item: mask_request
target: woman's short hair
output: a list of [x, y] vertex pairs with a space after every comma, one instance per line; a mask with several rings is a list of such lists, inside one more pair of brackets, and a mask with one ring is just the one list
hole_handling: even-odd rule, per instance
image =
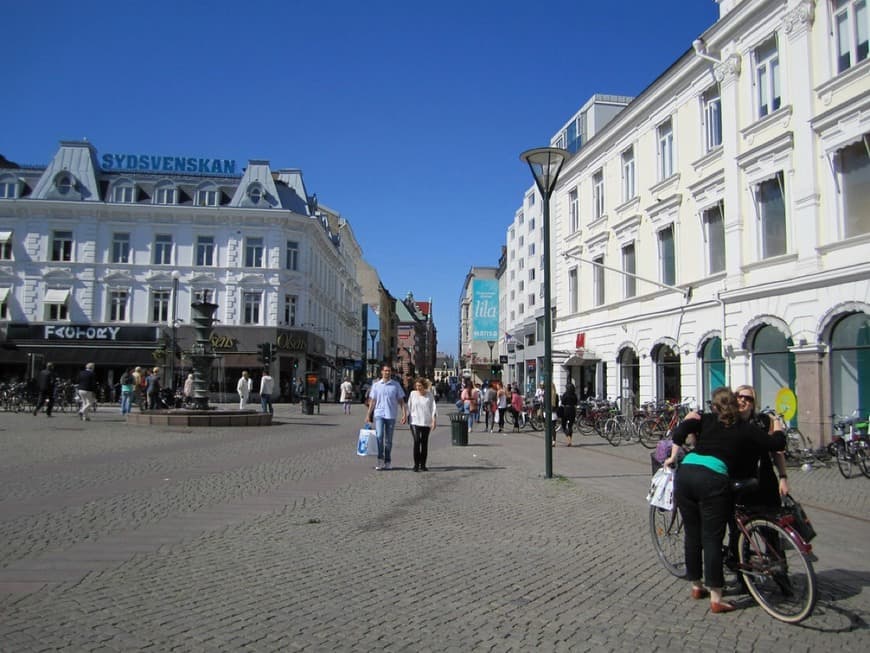
[[421, 376], [416, 378], [414, 382], [415, 386], [418, 384], [422, 385], [423, 388], [428, 391], [431, 387], [431, 382], [426, 378]]
[[722, 386], [713, 391], [711, 399], [711, 406], [713, 411], [721, 422], [727, 426], [732, 426], [737, 420], [739, 416], [739, 408], [737, 404], [736, 397], [730, 388], [726, 386]]

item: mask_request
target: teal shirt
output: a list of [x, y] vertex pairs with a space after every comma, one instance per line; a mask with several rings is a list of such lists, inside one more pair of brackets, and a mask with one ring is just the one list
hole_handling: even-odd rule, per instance
[[700, 465], [706, 467], [716, 473], [728, 476], [728, 471], [727, 465], [721, 460], [714, 456], [699, 454], [691, 452], [686, 455], [681, 464], [685, 464]]

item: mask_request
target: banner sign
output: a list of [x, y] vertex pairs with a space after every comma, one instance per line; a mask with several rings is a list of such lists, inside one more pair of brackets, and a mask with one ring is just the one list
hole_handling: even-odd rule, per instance
[[491, 280], [475, 279], [472, 284], [472, 340], [498, 340], [499, 332], [498, 326], [499, 318], [499, 307], [498, 280]]
[[106, 153], [101, 156], [100, 165], [103, 170], [137, 170], [153, 172], [211, 174], [236, 175], [236, 160], [189, 157], [182, 157], [136, 154], [122, 154]]

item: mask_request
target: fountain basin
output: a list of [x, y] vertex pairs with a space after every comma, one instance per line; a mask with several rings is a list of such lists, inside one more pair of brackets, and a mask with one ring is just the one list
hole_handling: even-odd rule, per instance
[[222, 410], [218, 409], [206, 410], [171, 409], [129, 413], [126, 417], [127, 424], [174, 426], [207, 427], [258, 426], [271, 426], [273, 414], [250, 410]]

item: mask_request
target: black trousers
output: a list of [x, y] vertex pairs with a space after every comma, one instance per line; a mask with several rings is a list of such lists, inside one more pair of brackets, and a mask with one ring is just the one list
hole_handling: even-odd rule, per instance
[[727, 525], [733, 509], [729, 478], [701, 465], [683, 463], [677, 470], [675, 481], [676, 502], [684, 523], [685, 533], [684, 547], [688, 581], [701, 580], [702, 558], [704, 583], [709, 587], [722, 588], [724, 584], [723, 563], [723, 541]]
[[42, 406], [46, 405], [46, 414], [51, 416], [54, 400], [54, 390], [48, 390], [46, 391], [41, 391], [35, 408], [33, 412], [34, 414], [38, 413]]
[[428, 454], [428, 442], [430, 431], [430, 427], [417, 426], [412, 424], [410, 427], [413, 439], [413, 458], [415, 467], [425, 467]]

